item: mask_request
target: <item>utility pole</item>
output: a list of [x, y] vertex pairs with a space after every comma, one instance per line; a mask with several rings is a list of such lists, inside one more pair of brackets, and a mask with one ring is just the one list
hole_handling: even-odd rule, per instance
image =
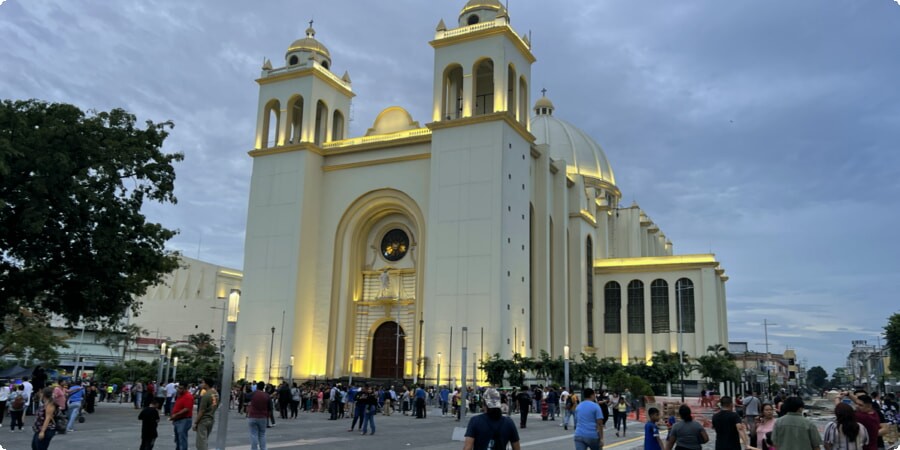
[[768, 326], [775, 326], [779, 324], [770, 323], [764, 318], [764, 331], [766, 354], [766, 364], [767, 384], [766, 391], [771, 397], [771, 354], [769, 350], [768, 331]]

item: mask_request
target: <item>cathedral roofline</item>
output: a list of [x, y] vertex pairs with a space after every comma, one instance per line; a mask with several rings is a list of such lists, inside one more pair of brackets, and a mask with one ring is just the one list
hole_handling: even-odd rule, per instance
[[690, 269], [711, 268], [719, 269], [720, 264], [713, 253], [699, 254], [664, 256], [623, 258], [596, 259], [593, 264], [595, 274], [640, 272], [671, 271]]
[[435, 34], [435, 39], [428, 43], [434, 48], [439, 48], [457, 44], [463, 42], [480, 39], [494, 35], [505, 35], [516, 47], [525, 58], [531, 63], [538, 61], [531, 51], [531, 46], [522, 39], [508, 24], [501, 21], [492, 21], [445, 31], [437, 31]]
[[319, 65], [309, 67], [297, 70], [292, 67], [288, 67], [264, 72], [266, 75], [255, 80], [259, 85], [263, 85], [277, 82], [311, 75], [330, 85], [348, 97], [355, 97], [356, 95], [352, 90], [350, 83], [343, 80]]

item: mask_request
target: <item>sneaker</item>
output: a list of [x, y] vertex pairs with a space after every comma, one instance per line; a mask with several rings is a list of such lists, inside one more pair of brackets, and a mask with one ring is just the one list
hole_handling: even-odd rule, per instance
[[567, 424], [566, 423], [564, 426], [564, 430], [566, 430], [567, 432], [568, 428]]

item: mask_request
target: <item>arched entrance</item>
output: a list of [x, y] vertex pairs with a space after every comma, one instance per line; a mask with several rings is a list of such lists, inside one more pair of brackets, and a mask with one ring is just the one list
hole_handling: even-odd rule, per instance
[[371, 374], [371, 378], [398, 378], [402, 376], [402, 367], [405, 362], [405, 335], [402, 328], [398, 326], [397, 322], [391, 321], [384, 323], [377, 328], [373, 336]]

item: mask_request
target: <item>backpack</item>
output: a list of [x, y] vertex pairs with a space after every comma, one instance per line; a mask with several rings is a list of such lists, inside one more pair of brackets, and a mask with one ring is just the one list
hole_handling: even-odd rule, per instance
[[20, 392], [19, 394], [13, 401], [11, 405], [11, 409], [17, 411], [24, 409], [25, 404], [25, 400], [23, 395]]

